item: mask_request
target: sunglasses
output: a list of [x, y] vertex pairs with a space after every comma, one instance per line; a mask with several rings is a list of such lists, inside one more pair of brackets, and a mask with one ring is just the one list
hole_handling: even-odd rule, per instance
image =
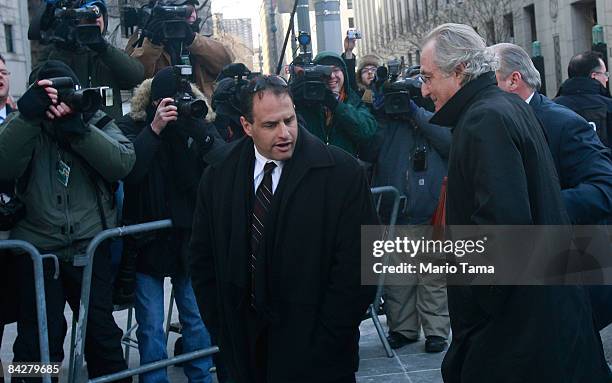
[[276, 75], [261, 75], [252, 79], [247, 86], [246, 91], [251, 94], [259, 92], [264, 90], [272, 86], [279, 86], [284, 88], [288, 88], [288, 83], [283, 77]]

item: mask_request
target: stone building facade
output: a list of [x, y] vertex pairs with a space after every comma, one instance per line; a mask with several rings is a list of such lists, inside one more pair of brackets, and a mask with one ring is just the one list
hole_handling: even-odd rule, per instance
[[[534, 42], [538, 42], [544, 61], [546, 93], [554, 96], [559, 86], [567, 77], [567, 66], [571, 57], [580, 52], [592, 49], [593, 39], [593, 28], [596, 24], [601, 28], [604, 43], [612, 44], [612, 0], [456, 0], [354, 0], [356, 27], [363, 31], [364, 39], [358, 46], [358, 55], [375, 54], [385, 59], [404, 57], [406, 64], [419, 64], [419, 41], [428, 30], [444, 22], [458, 22], [470, 24], [490, 43], [511, 42], [518, 44], [532, 54]], [[612, 46], [608, 46], [605, 56], [612, 63]]]
[[0, 35], [0, 52], [4, 58], [7, 66], [11, 74], [11, 80], [10, 95], [16, 100], [24, 93], [27, 87], [27, 82], [31, 66], [31, 57], [30, 46], [27, 36], [27, 32], [29, 23], [27, 2], [20, 0], [0, 0]]

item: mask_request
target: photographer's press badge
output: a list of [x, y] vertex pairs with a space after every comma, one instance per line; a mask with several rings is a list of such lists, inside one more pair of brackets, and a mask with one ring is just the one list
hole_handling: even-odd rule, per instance
[[64, 161], [60, 160], [57, 163], [57, 179], [60, 183], [66, 187], [68, 186], [69, 178], [71, 169]]

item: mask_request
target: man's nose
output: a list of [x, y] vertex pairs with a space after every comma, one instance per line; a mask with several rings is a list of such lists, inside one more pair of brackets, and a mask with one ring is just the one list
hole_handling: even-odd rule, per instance
[[428, 97], [430, 93], [429, 86], [427, 84], [423, 83], [421, 87], [421, 91], [423, 99]]
[[282, 121], [279, 125], [278, 133], [278, 137], [281, 138], [285, 139], [289, 137], [289, 126], [283, 122]]

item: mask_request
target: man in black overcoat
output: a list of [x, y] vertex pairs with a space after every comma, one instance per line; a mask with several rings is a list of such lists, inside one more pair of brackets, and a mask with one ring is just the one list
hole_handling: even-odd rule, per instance
[[[493, 53], [487, 50], [484, 40], [469, 26], [457, 24], [444, 24], [431, 31], [424, 41], [421, 59], [421, 71], [424, 81], [422, 92], [434, 102], [437, 111], [430, 123], [453, 127], [453, 138], [449, 161], [447, 209], [446, 222], [450, 225], [568, 225], [569, 221], [561, 197], [558, 178], [541, 126], [527, 103], [515, 95], [505, 93], [496, 86], [495, 70], [497, 65]], [[574, 383], [607, 382], [607, 367], [596, 337], [589, 300], [583, 288], [578, 286], [464, 286], [448, 286], [449, 308], [453, 338], [442, 365], [442, 372], [445, 383], [570, 382]], [[517, 262], [530, 262], [523, 254], [516, 254]]]
[[364, 172], [355, 159], [341, 149], [326, 145], [298, 124], [291, 94], [284, 80], [277, 76], [262, 76], [251, 80], [242, 93], [242, 123], [246, 137], [226, 147], [227, 151], [219, 162], [208, 167], [201, 180], [193, 226], [191, 270], [193, 285], [203, 319], [219, 343], [231, 378], [238, 383], [355, 382], [354, 374], [358, 367], [358, 325], [375, 293], [374, 288], [360, 284], [360, 226], [377, 223], [377, 219]]

